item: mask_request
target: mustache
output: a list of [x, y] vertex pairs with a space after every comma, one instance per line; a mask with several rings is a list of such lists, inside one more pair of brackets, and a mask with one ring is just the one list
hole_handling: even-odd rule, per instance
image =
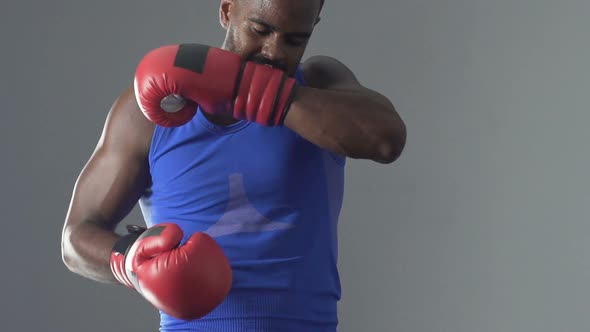
[[288, 71], [287, 64], [282, 61], [272, 60], [260, 55], [255, 55], [248, 58], [248, 61], [250, 61], [258, 64], [267, 65], [273, 68], [282, 70], [283, 71]]

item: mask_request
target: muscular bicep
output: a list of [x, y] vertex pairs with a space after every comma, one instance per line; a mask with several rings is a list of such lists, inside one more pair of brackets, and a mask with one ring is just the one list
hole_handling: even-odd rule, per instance
[[113, 105], [107, 117], [103, 131], [95, 150], [78, 177], [73, 193], [65, 225], [71, 226], [81, 222], [92, 222], [106, 228], [112, 229], [129, 213], [150, 183], [148, 157], [148, 153], [154, 126], [142, 115], [137, 106], [131, 87], [121, 95]]

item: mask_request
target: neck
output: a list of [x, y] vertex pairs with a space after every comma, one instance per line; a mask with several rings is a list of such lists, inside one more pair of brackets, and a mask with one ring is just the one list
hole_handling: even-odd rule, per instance
[[218, 114], [216, 115], [212, 114], [208, 114], [204, 112], [203, 113], [204, 117], [209, 121], [214, 124], [220, 126], [229, 126], [239, 121], [235, 119], [232, 116], [223, 114]]

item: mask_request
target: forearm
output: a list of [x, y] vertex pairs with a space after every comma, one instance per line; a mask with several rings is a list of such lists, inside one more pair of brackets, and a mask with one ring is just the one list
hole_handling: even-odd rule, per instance
[[113, 247], [119, 236], [112, 231], [91, 222], [81, 222], [74, 225], [65, 227], [63, 232], [62, 243], [62, 254], [65, 265], [73, 272], [84, 277], [97, 281], [107, 283], [115, 283], [117, 282], [112, 273], [110, 267], [110, 254]]
[[285, 119], [285, 125], [316, 145], [339, 154], [354, 158], [374, 160], [383, 163], [389, 163], [398, 158], [405, 144], [406, 136], [405, 126], [391, 103], [385, 97], [373, 92], [364, 92], [318, 89], [307, 87], [299, 87]]

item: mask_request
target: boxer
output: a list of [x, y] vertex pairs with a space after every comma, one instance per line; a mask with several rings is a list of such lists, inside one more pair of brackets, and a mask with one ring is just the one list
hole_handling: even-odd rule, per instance
[[[143, 55], [138, 62], [133, 83], [113, 102], [98, 145], [80, 174], [74, 188], [61, 239], [64, 264], [74, 273], [99, 282], [118, 284], [137, 292], [160, 311], [160, 331], [336, 331], [338, 322], [337, 307], [341, 292], [337, 263], [337, 227], [344, 189], [344, 171], [347, 158], [370, 160], [387, 165], [396, 161], [405, 146], [406, 128], [390, 99], [360, 84], [351, 70], [331, 56], [313, 56], [302, 62], [307, 43], [320, 19], [323, 0], [220, 0], [219, 20], [226, 33], [223, 43], [217, 46], [194, 43], [161, 45]], [[125, 235], [114, 231], [137, 203], [141, 207], [146, 227], [130, 227]]]

